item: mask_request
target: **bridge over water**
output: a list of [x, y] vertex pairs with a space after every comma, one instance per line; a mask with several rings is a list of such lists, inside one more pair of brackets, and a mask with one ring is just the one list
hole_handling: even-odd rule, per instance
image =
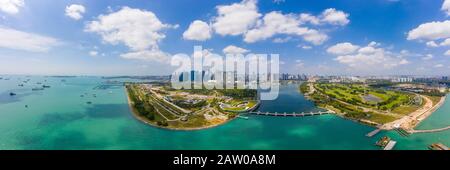
[[290, 113], [284, 112], [285, 113], [271, 112], [263, 112], [260, 111], [256, 112], [246, 112], [249, 114], [257, 115], [268, 116], [272, 116], [289, 117], [300, 117], [311, 116], [315, 116], [328, 114], [335, 113], [331, 111], [327, 111], [311, 112], [304, 112], [298, 113], [294, 112]]

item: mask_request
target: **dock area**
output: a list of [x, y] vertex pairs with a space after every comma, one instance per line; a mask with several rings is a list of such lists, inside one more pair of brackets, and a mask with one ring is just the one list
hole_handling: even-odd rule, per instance
[[441, 143], [433, 143], [435, 144], [431, 144], [429, 147], [430, 150], [449, 150], [449, 148], [443, 144]]
[[382, 129], [376, 129], [372, 131], [367, 134], [366, 133], [366, 137], [372, 137], [379, 133], [381, 130]]
[[388, 144], [382, 149], [385, 150], [392, 150], [393, 149], [397, 142], [392, 140], [390, 140]]

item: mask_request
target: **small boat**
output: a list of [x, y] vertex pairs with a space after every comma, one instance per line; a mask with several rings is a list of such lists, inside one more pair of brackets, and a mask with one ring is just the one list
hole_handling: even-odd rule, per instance
[[46, 85], [41, 86], [44, 88], [50, 88], [52, 86]]
[[39, 84], [39, 85], [43, 83], [39, 82], [35, 83], [38, 84]]
[[28, 108], [28, 105], [25, 105], [25, 108]]
[[17, 85], [20, 87], [21, 87], [25, 86], [22, 84]]
[[383, 137], [378, 141], [376, 143], [377, 146], [384, 147], [391, 141], [391, 138], [390, 138], [386, 136], [384, 137]]
[[80, 95], [80, 97], [84, 97], [84, 95]]
[[32, 91], [37, 91], [44, 90], [44, 88], [32, 88]]
[[92, 104], [92, 102], [88, 101], [89, 102], [85, 102], [88, 104]]
[[11, 91], [10, 96], [15, 96], [16, 94], [12, 92]]

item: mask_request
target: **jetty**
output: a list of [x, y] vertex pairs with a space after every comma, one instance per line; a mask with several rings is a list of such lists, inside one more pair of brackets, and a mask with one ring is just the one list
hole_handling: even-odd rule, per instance
[[387, 144], [383, 149], [384, 150], [392, 150], [393, 149], [397, 142], [396, 141], [390, 140]]
[[284, 112], [285, 113], [271, 112], [263, 112], [257, 111], [259, 112], [247, 112], [247, 113], [256, 115], [269, 116], [287, 117], [300, 117], [311, 116], [315, 116], [329, 114], [333, 113], [332, 111], [328, 111], [310, 112], [304, 112], [298, 113], [294, 112], [290, 113]]
[[367, 134], [366, 133], [366, 137], [372, 137], [379, 133], [381, 130], [382, 129], [376, 129], [372, 131]]
[[250, 117], [242, 116], [238, 115], [237, 117], [243, 119], [248, 120], [249, 118]]
[[409, 133], [429, 133], [438, 132], [445, 131], [450, 129], [450, 126], [446, 126], [448, 127], [434, 129], [426, 130], [411, 130], [407, 132]]

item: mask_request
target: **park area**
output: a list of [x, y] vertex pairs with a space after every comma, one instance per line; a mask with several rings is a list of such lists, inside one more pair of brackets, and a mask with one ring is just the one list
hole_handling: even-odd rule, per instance
[[334, 111], [347, 118], [358, 120], [373, 125], [378, 125], [388, 123], [394, 121], [415, 111], [423, 106], [422, 97], [416, 94], [393, 90], [371, 87], [365, 84], [354, 84], [332, 83], [314, 83], [313, 87], [316, 91], [308, 97], [313, 100], [320, 106]]

